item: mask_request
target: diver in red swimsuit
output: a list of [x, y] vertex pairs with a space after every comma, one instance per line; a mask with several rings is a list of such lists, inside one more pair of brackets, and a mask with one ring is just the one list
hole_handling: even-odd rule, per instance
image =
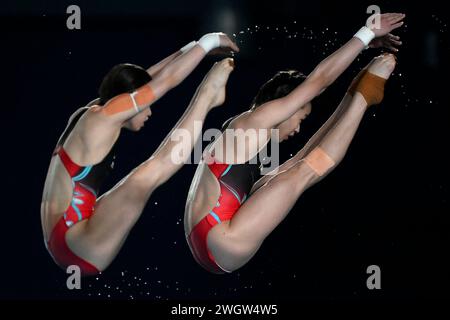
[[[226, 126], [230, 130], [226, 130], [205, 150], [203, 162], [199, 164], [188, 195], [185, 214], [185, 234], [195, 260], [208, 271], [215, 273], [231, 272], [245, 265], [254, 255], [267, 237], [287, 215], [303, 192], [329, 174], [342, 160], [368, 107], [382, 102], [385, 84], [395, 67], [394, 55], [386, 55], [375, 58], [355, 79], [336, 111], [300, 151], [269, 174], [259, 177], [259, 165], [254, 160], [269, 143], [272, 130], [278, 130], [280, 142], [299, 132], [301, 123], [311, 112], [311, 101], [336, 80], [366, 46], [392, 48], [400, 43], [399, 38], [389, 33], [403, 24], [404, 14], [383, 14], [380, 18], [380, 29], [372, 29], [364, 26], [350, 41], [324, 60], [306, 77], [297, 71], [279, 72], [260, 89], [249, 110], [238, 115]], [[247, 131], [257, 131], [255, 135], [246, 135]]]
[[[151, 115], [151, 105], [186, 78], [210, 50], [218, 47], [235, 51], [240, 49], [223, 33], [206, 34], [198, 42], [193, 42], [147, 70], [135, 65], [125, 64], [117, 65], [106, 75], [99, 89], [100, 98], [80, 109], [72, 116], [66, 129], [58, 142], [49, 167], [41, 204], [41, 218], [45, 242], [50, 253], [57, 264], [64, 268], [70, 265], [79, 265], [83, 275], [91, 275], [105, 270], [116, 256], [141, 213], [153, 191], [175, 174], [190, 155], [186, 154], [179, 162], [170, 161], [172, 150], [181, 146], [185, 149], [192, 148], [200, 135], [194, 131], [194, 121], [202, 122], [210, 110], [223, 103], [225, 96], [225, 86], [233, 67], [233, 59], [225, 59], [214, 65], [201, 84], [183, 116], [151, 157], [136, 168], [109, 191], [100, 196], [99, 191], [102, 183], [114, 165], [114, 146], [123, 128], [138, 132]], [[190, 141], [171, 139], [171, 133], [177, 129], [188, 131], [191, 135]]]

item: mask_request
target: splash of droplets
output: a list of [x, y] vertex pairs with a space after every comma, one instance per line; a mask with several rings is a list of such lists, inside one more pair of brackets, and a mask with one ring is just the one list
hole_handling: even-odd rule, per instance
[[[285, 25], [277, 25], [273, 26], [267, 25], [266, 26], [257, 24], [250, 27], [246, 27], [239, 31], [235, 33], [233, 33], [233, 37], [238, 45], [245, 45], [252, 36], [257, 33], [262, 35], [257, 39], [251, 38], [252, 41], [256, 41], [255, 47], [256, 47], [258, 51], [262, 50], [267, 40], [275, 41], [278, 40], [290, 40], [302, 38], [298, 30], [291, 31], [289, 26], [295, 26], [298, 21], [294, 21]], [[313, 34], [311, 30], [311, 40]]]
[[[107, 273], [108, 277], [99, 274], [98, 280], [92, 279], [87, 279], [88, 283], [85, 287], [84, 292], [86, 296], [95, 299], [108, 299], [149, 300], [169, 300], [175, 298], [185, 298], [192, 297], [193, 294], [205, 294], [204, 290], [198, 290], [197, 292], [190, 287], [188, 283], [184, 283], [179, 280], [172, 277], [167, 278], [162, 276], [163, 272], [159, 270], [158, 266], [148, 266], [143, 268], [143, 272], [132, 272], [128, 270], [123, 270], [117, 274]], [[213, 295], [218, 296], [227, 296], [234, 295], [240, 291], [257, 290], [258, 286], [241, 279], [241, 273], [237, 272], [231, 275], [239, 285], [238, 287], [222, 287], [224, 288], [212, 287], [206, 294], [209, 296]], [[260, 272], [261, 284], [264, 277], [263, 272]]]
[[[330, 55], [335, 51], [343, 44], [339, 32], [327, 26], [320, 29], [312, 29], [306, 26], [299, 27], [296, 20], [284, 25], [256, 25], [253, 27], [246, 27], [236, 34], [233, 34], [240, 44], [245, 44], [257, 29], [260, 33], [262, 42], [255, 43], [255, 47], [258, 52], [262, 51], [266, 45], [280, 41], [306, 41], [309, 48], [313, 54], [318, 54], [323, 58]], [[408, 92], [405, 84], [402, 82], [400, 96], [404, 98], [404, 106], [407, 107], [419, 102], [419, 99], [413, 98], [408, 98], [411, 96]], [[435, 15], [433, 17], [439, 27], [439, 32], [443, 33], [447, 31], [447, 24]], [[394, 75], [403, 82], [409, 77], [402, 72]], [[433, 100], [426, 99], [420, 102], [427, 104], [433, 104]], [[358, 56], [357, 62], [366, 61]], [[372, 117], [376, 117], [376, 114], [372, 114]], [[253, 37], [251, 39], [256, 41]]]

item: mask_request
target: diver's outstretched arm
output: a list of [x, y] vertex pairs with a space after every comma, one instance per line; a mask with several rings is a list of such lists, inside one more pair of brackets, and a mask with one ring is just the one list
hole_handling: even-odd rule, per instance
[[204, 36], [189, 50], [175, 58], [161, 69], [150, 82], [144, 85], [131, 94], [125, 93], [117, 96], [109, 100], [100, 110], [104, 117], [105, 121], [110, 123], [111, 125], [119, 127], [126, 121], [152, 104], [170, 90], [182, 82], [195, 68], [202, 60], [208, 52], [218, 47], [228, 48], [234, 51], [239, 51], [239, 48], [224, 33], [212, 33]]
[[147, 69], [147, 73], [153, 78], [155, 78], [160, 71], [171, 62], [182, 54], [182, 52], [183, 51], [179, 50], [170, 55], [159, 62], [157, 64], [153, 65]]
[[368, 106], [381, 102], [384, 94], [384, 88], [386, 81], [392, 73], [395, 67], [395, 60], [393, 56], [387, 55], [375, 58], [357, 86], [354, 94], [342, 115], [329, 130], [314, 149], [287, 170], [279, 172], [250, 196], [240, 207], [231, 219], [218, 224], [209, 232], [207, 242], [209, 250], [218, 265], [225, 270], [234, 271], [247, 263], [258, 250], [266, 237], [283, 221], [299, 198], [305, 191], [328, 175], [339, 163], [345, 155], [350, 145]]
[[[189, 156], [191, 150], [201, 131], [196, 133], [194, 129], [194, 121], [203, 121], [210, 109], [223, 103], [225, 98], [225, 86], [229, 75], [233, 68], [228, 58], [214, 66], [200, 86], [185, 113], [155, 153], [148, 159], [134, 169], [111, 189], [99, 198], [95, 206], [95, 213], [92, 217], [76, 224], [67, 239], [69, 246], [77, 255], [93, 264], [98, 270], [103, 271], [110, 264], [117, 254], [128, 236], [130, 231], [141, 215], [153, 191], [162, 183], [172, 176], [183, 164], [172, 161], [171, 154], [174, 148], [186, 148], [188, 152], [185, 157]], [[177, 129], [187, 131], [190, 139], [178, 141], [170, 139]]]
[[154, 65], [153, 65], [147, 69], [147, 71], [152, 78], [156, 77], [158, 73], [162, 70], [170, 63], [178, 57], [191, 49], [197, 44], [197, 41], [192, 41], [172, 54], [162, 60]]
[[254, 110], [245, 114], [234, 122], [234, 128], [251, 129], [270, 129], [288, 119], [304, 105], [309, 102], [318, 95], [336, 80], [361, 52], [374, 38], [383, 37], [393, 30], [400, 27], [403, 23], [404, 14], [390, 13], [380, 15], [380, 23], [378, 29], [365, 27], [358, 32], [354, 37], [339, 49], [321, 62], [309, 75], [306, 80], [289, 94], [287, 96], [267, 102]]

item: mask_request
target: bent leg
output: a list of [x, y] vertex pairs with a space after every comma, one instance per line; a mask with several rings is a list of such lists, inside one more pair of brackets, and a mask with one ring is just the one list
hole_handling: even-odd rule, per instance
[[256, 252], [264, 240], [281, 222], [285, 218], [300, 196], [306, 189], [314, 183], [318, 176], [304, 161], [300, 161], [289, 169], [278, 174], [249, 197], [236, 213], [231, 220], [223, 222], [217, 225], [209, 232], [207, 241], [209, 249], [214, 257], [217, 264], [225, 270], [234, 271], [247, 263]]
[[[277, 174], [253, 194], [241, 207], [233, 218], [226, 223], [219, 224], [211, 230], [208, 239], [208, 245], [218, 264], [226, 270], [233, 271], [245, 264], [256, 252], [264, 240], [287, 215], [301, 194], [309, 187], [319, 181], [335, 168], [344, 157], [362, 119], [368, 105], [380, 101], [379, 97], [380, 90], [384, 90], [384, 81], [362, 79], [365, 83], [365, 87], [359, 85], [350, 102], [324, 135], [313, 150], [287, 170]], [[369, 65], [368, 71], [374, 75], [387, 80], [395, 68], [395, 59], [391, 54], [375, 58]], [[306, 159], [316, 148], [320, 148], [319, 158], [326, 155], [327, 161], [316, 159], [320, 164], [327, 163], [334, 163], [322, 172], [311, 166], [311, 159]], [[373, 87], [367, 86], [368, 83], [375, 83]]]
[[287, 215], [302, 193], [308, 188], [319, 181], [335, 168], [345, 154], [352, 139], [367, 108], [366, 100], [357, 92], [340, 117], [317, 145], [330, 157], [334, 160], [335, 164], [320, 176], [303, 160], [298, 161], [287, 170], [279, 173], [273, 177], [253, 194], [242, 206], [231, 220], [214, 227], [210, 232], [208, 239], [208, 245], [218, 264], [226, 270], [235, 270], [245, 264], [256, 252], [264, 240]]
[[[201, 129], [208, 112], [214, 107], [223, 102], [220, 98], [224, 96], [225, 88], [229, 75], [233, 69], [229, 59], [224, 59], [219, 63], [215, 64], [198, 88], [186, 111], [181, 118], [156, 151], [153, 156], [139, 166], [123, 179], [111, 190], [98, 199], [93, 216], [72, 226], [66, 235], [67, 244], [74, 253], [94, 265], [100, 270], [104, 270], [112, 261], [120, 250], [130, 231], [139, 218], [149, 198], [154, 190], [177, 172], [182, 166], [184, 162], [189, 155], [201, 134]], [[189, 152], [182, 161], [176, 163], [171, 159], [172, 151], [180, 148]], [[178, 130], [189, 132], [189, 140], [173, 140], [171, 135]], [[197, 132], [195, 125], [196, 121], [201, 125]]]
[[156, 187], [156, 185], [149, 174], [152, 163], [148, 160], [135, 169], [114, 187], [98, 199], [94, 209], [94, 213], [91, 218], [77, 223], [68, 230], [66, 236], [67, 245], [75, 254], [94, 265], [101, 271], [106, 269], [118, 253], [122, 246], [130, 231], [139, 218], [149, 198]]

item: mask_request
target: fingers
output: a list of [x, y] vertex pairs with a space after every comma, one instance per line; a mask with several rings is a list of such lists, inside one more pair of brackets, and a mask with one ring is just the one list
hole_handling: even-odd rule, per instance
[[394, 43], [390, 40], [387, 40], [383, 41], [382, 47], [391, 51], [397, 53], [399, 50]]
[[393, 52], [397, 52], [400, 50], [391, 45], [386, 45], [385, 48]]
[[403, 42], [399, 41], [393, 39], [388, 40], [390, 41], [390, 43], [394, 44], [396, 46], [400, 46], [403, 44], [401, 43]]
[[234, 42], [230, 40], [231, 45], [230, 46], [233, 51], [238, 52], [240, 51], [239, 47]]
[[381, 19], [388, 21], [390, 21], [394, 19], [396, 14], [394, 13], [386, 13], [381, 15]]
[[387, 37], [390, 39], [395, 40], [400, 40], [400, 38], [401, 37], [397, 36], [394, 35], [390, 33], [388, 35], [387, 33]]
[[394, 14], [389, 18], [389, 22], [392, 24], [398, 23], [399, 22], [403, 20], [405, 16], [404, 14]]
[[388, 20], [392, 20], [396, 22], [397, 22], [405, 18], [406, 15], [401, 13], [386, 13], [385, 15], [384, 13], [384, 18]]
[[390, 34], [387, 34], [384, 40], [384, 44], [387, 45], [391, 45], [400, 46], [402, 45], [402, 41], [400, 41], [400, 37], [394, 35], [389, 33]]
[[210, 55], [228, 55], [230, 54], [232, 50], [230, 48], [226, 47], [220, 47], [212, 50], [207, 54]]
[[231, 55], [236, 51], [232, 48], [227, 45], [229, 44], [223, 44], [222, 47], [219, 47], [212, 50], [207, 54], [213, 56], [217, 55], [219, 56], [222, 55], [227, 55], [227, 56]]
[[222, 34], [220, 35], [221, 39], [221, 47], [227, 47], [236, 52], [239, 52], [239, 48], [226, 34]]
[[405, 23], [403, 21], [392, 25], [391, 28], [391, 30], [394, 30], [400, 27]]
[[402, 45], [402, 42], [400, 41], [395, 40], [393, 38], [387, 39], [386, 40], [383, 45], [386, 48], [394, 52], [398, 52], [399, 50], [399, 49], [395, 47], [397, 47]]

